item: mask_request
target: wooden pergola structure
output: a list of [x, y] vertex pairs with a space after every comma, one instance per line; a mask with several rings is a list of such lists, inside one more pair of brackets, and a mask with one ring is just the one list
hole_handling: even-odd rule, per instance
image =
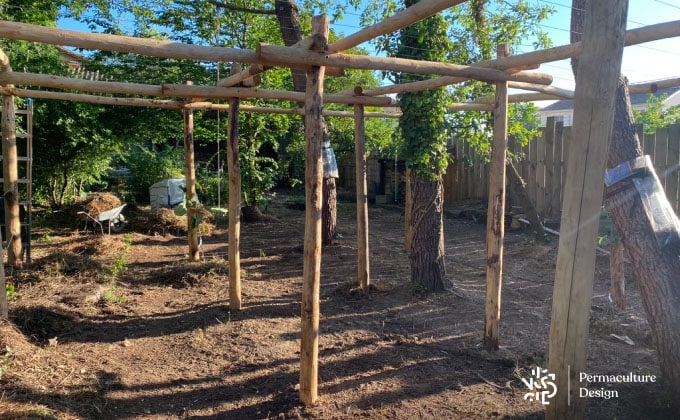
[[[305, 404], [313, 404], [317, 399], [320, 270], [321, 258], [322, 117], [326, 115], [350, 117], [355, 120], [358, 249], [357, 280], [364, 290], [369, 286], [368, 226], [364, 132], [364, 117], [397, 118], [400, 113], [364, 112], [365, 106], [398, 107], [398, 102], [386, 95], [451, 85], [473, 79], [495, 83], [496, 97], [452, 105], [455, 111], [481, 110], [494, 112], [494, 135], [490, 179], [487, 233], [487, 286], [484, 343], [487, 348], [498, 349], [503, 253], [506, 149], [507, 145], [507, 105], [511, 102], [575, 98], [577, 109], [588, 109], [591, 118], [587, 124], [575, 119], [584, 135], [576, 136], [570, 151], [566, 203], [575, 202], [600, 206], [602, 194], [581, 188], [587, 183], [601, 185], [605, 162], [600, 155], [594, 161], [589, 142], [607, 144], [606, 127], [612, 125], [611, 109], [597, 104], [612, 103], [623, 47], [680, 35], [680, 20], [627, 31], [613, 17], [609, 3], [593, 6], [592, 15], [598, 24], [591, 25], [582, 42], [509, 57], [507, 46], [499, 46], [497, 59], [467, 65], [344, 54], [346, 50], [381, 35], [393, 32], [464, 1], [460, 0], [424, 0], [377, 24], [329, 44], [327, 16], [314, 17], [312, 35], [291, 47], [260, 44], [256, 50], [200, 46], [157, 40], [55, 29], [17, 22], [0, 21], [0, 37], [63, 46], [130, 53], [165, 58], [251, 64], [247, 68], [217, 82], [215, 86], [168, 84], [156, 85], [75, 79], [66, 77], [12, 71], [9, 58], [0, 51], [0, 90], [5, 106], [3, 116], [3, 166], [11, 168], [11, 151], [13, 123], [12, 106], [14, 96], [74, 101], [105, 105], [137, 106], [181, 110], [185, 117], [186, 180], [193, 179], [193, 109], [229, 109], [228, 165], [229, 169], [229, 297], [231, 310], [241, 310], [239, 251], [240, 172], [238, 166], [238, 115], [239, 111], [303, 115], [305, 120], [306, 162], [306, 198], [301, 340], [300, 397]], [[595, 237], [580, 224], [581, 217], [593, 209], [565, 205], [563, 220], [575, 220], [567, 227], [574, 232], [586, 232], [567, 239], [573, 251], [558, 262], [558, 271], [565, 267], [579, 268], [558, 273], [555, 287], [566, 291], [559, 307], [552, 315], [567, 326], [551, 339], [551, 357], [560, 360], [560, 371], [554, 373], [567, 377], [567, 365], [572, 371], [585, 370], [585, 346], [588, 332], [580, 327], [572, 332], [569, 325], [587, 325], [593, 285], [583, 278], [592, 277], [595, 264], [581, 259], [595, 252]], [[349, 69], [378, 70], [433, 75], [438, 77], [426, 81], [333, 93], [324, 93], [324, 77]], [[580, 56], [582, 62], [591, 63], [591, 78], [579, 77], [575, 93], [550, 86], [552, 76], [532, 71], [544, 63]], [[259, 74], [274, 66], [306, 70], [307, 76], [306, 93], [257, 89]], [[304, 102], [304, 109], [251, 106], [239, 103], [250, 98]], [[568, 391], [560, 387], [555, 405], [558, 413], [567, 411]], [[597, 65], [604, 51], [619, 65], [604, 69]], [[346, 111], [325, 111], [324, 103], [346, 104], [354, 109]], [[75, 93], [17, 88], [13, 85], [72, 90], [88, 93]], [[524, 89], [533, 93], [508, 96], [508, 88]], [[190, 254], [196, 257], [196, 237], [190, 234]], [[12, 191], [12, 177], [5, 175], [5, 191]], [[638, 90], [655, 89], [651, 84], [638, 86]], [[101, 94], [131, 95], [148, 97], [106, 96]], [[616, 8], [627, 4], [627, 0], [618, 0]], [[229, 104], [216, 104], [212, 100], [227, 100]], [[622, 37], [612, 37], [611, 32], [621, 33]], [[18, 211], [7, 214], [18, 219]], [[193, 195], [188, 181], [188, 196]], [[585, 166], [590, 152], [591, 163]], [[680, 84], [678, 79], [667, 83]]]

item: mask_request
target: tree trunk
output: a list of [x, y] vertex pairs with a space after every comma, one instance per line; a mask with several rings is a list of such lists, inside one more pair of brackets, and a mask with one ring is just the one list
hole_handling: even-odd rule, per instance
[[323, 178], [322, 231], [322, 241], [323, 245], [332, 245], [336, 238], [335, 232], [337, 217], [337, 197], [335, 177]]
[[[632, 180], [628, 179], [605, 189], [605, 205], [619, 234], [620, 239], [629, 257], [633, 272], [638, 282], [644, 306], [654, 339], [664, 381], [664, 387], [671, 402], [676, 408], [680, 408], [680, 305], [680, 284], [677, 280], [680, 269], [680, 260], [677, 249], [661, 249], [657, 243], [652, 226], [644, 210], [640, 196], [634, 186]], [[642, 155], [642, 150], [635, 126], [626, 77], [621, 75], [618, 82], [614, 125], [609, 146], [607, 167], [611, 168]], [[584, 17], [580, 12], [585, 10], [586, 0], [572, 0], [571, 42], [580, 41], [582, 37]], [[577, 68], [577, 63], [572, 58], [572, 68]], [[676, 228], [676, 235], [680, 235]]]
[[[664, 386], [672, 403], [680, 407], [680, 305], [680, 284], [677, 280], [680, 272], [680, 261], [677, 248], [668, 247], [661, 249], [657, 243], [653, 228], [644, 210], [641, 199], [630, 179], [616, 184], [605, 190], [605, 205], [619, 234], [620, 239], [629, 257], [633, 272], [638, 281], [648, 321], [651, 327], [664, 380]], [[608, 167], [611, 168], [642, 155], [642, 152], [634, 123], [626, 81], [623, 75], [619, 80], [616, 105], [616, 116], [609, 148]]]
[[[276, 15], [278, 19], [283, 40], [286, 46], [290, 46], [295, 44], [301, 40], [302, 36], [297, 5], [295, 4], [294, 0], [275, 0]], [[305, 92], [306, 82], [306, 74], [304, 70], [291, 69], [293, 79], [294, 89], [297, 92]]]
[[412, 204], [410, 223], [411, 240], [410, 245], [412, 250], [409, 254], [412, 280], [426, 291], [433, 292], [447, 290], [449, 283], [446, 275], [444, 255], [443, 202], [443, 187], [441, 176], [435, 181], [417, 179], [417, 171], [413, 170], [410, 173]]
[[[302, 36], [297, 5], [295, 4], [294, 0], [275, 0], [276, 15], [278, 19], [283, 40], [286, 46], [291, 46], [302, 40]], [[335, 179], [324, 176], [323, 193], [322, 232], [323, 244], [328, 245], [332, 244], [336, 236], [336, 198]], [[306, 74], [304, 70], [291, 69], [294, 88], [295, 92], [305, 92], [306, 86]], [[327, 126], [324, 123], [323, 128], [324, 139], [328, 138]]]
[[21, 251], [22, 247], [21, 234], [18, 181], [18, 165], [16, 135], [16, 126], [14, 102], [14, 95], [2, 95], [2, 138], [3, 174], [4, 180], [3, 184], [4, 196], [5, 226], [7, 245], [8, 265], [18, 269], [22, 269]]
[[541, 241], [545, 240], [545, 235], [544, 228], [536, 209], [531, 200], [526, 189], [526, 184], [522, 179], [513, 163], [508, 160], [507, 167], [507, 175], [509, 187], [512, 196], [518, 201], [522, 203], [523, 210], [529, 221], [531, 229], [537, 240]]

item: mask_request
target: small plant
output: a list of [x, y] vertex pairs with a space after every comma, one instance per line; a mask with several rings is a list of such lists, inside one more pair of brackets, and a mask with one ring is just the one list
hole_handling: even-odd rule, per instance
[[13, 354], [12, 350], [9, 346], [5, 346], [4, 354], [0, 354], [0, 379], [2, 379], [3, 373], [8, 370], [8, 369], [10, 365]]
[[127, 257], [131, 249], [132, 237], [130, 234], [126, 234], [122, 252], [120, 256], [113, 262], [107, 273], [103, 273], [102, 278], [102, 283], [109, 283], [113, 286], [115, 282], [119, 275], [127, 269]]
[[112, 286], [104, 291], [102, 297], [102, 301], [113, 304], [119, 304], [123, 303], [127, 301], [127, 297], [123, 295], [120, 295], [116, 293], [115, 287]]
[[[189, 224], [189, 229], [194, 229], [198, 228], [201, 224], [202, 220], [202, 215], [201, 213], [202, 205], [196, 198], [187, 199], [186, 194], [186, 187], [180, 187], [184, 193], [184, 198], [183, 203], [179, 205], [174, 208], [174, 214], [179, 217], [187, 215], [189, 209], [194, 210], [193, 216]], [[205, 232], [205, 228], [201, 230]]]
[[266, 252], [262, 249], [259, 249], [259, 256], [261, 257], [265, 257], [267, 256]]
[[46, 244], [50, 244], [52, 241], [52, 240], [51, 236], [47, 233], [43, 233], [40, 237], [38, 241]]
[[11, 300], [19, 298], [19, 294], [16, 290], [14, 285], [10, 284], [6, 285], [6, 295], [8, 300]]

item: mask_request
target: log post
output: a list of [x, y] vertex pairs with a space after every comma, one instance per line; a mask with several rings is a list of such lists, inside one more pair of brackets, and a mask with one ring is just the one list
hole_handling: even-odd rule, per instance
[[[496, 82], [496, 97], [494, 107], [494, 135], [490, 165], [486, 241], [487, 246], [486, 279], [485, 320], [483, 342], [484, 348], [488, 350], [499, 350], [499, 325], [501, 310], [502, 273], [505, 204], [506, 188], [506, 158], [508, 139], [507, 131], [508, 127], [508, 82]], [[499, 58], [509, 55], [509, 46], [504, 44], [498, 46], [497, 54]]]
[[[189, 250], [188, 261], [199, 261], [198, 223], [198, 213], [196, 197], [196, 185], [194, 155], [194, 140], [193, 109], [183, 109], [184, 125], [184, 157], [185, 191], [187, 225], [187, 230]], [[192, 86], [192, 81], [186, 81], [185, 85]]]
[[[300, 399], [306, 405], [314, 405], [318, 396], [318, 351], [319, 329], [319, 304], [321, 253], [322, 185], [323, 167], [322, 156], [323, 134], [323, 84], [325, 67], [311, 66], [307, 71], [305, 102], [305, 130], [306, 152], [305, 184], [306, 194], [305, 227], [302, 298], [301, 306]], [[327, 15], [313, 17], [313, 35], [319, 34], [327, 41], [329, 22]]]
[[582, 46], [576, 77], [573, 135], [569, 149], [554, 289], [549, 350], [549, 371], [554, 377], [555, 394], [546, 409], [546, 419], [584, 418], [586, 399], [579, 396], [580, 383], [579, 374], [586, 371], [589, 316], [591, 307], [599, 218], [604, 188], [603, 181], [607, 159], [608, 146], [614, 119], [614, 103], [623, 50], [628, 0], [606, 2], [588, 1]]
[[364, 106], [355, 104], [354, 109], [355, 141], [355, 164], [357, 220], [357, 244], [358, 256], [357, 277], [359, 286], [362, 290], [367, 291], [370, 283], [369, 244], [369, 239], [367, 193], [367, 179], [366, 156], [365, 137], [364, 114]]
[[624, 262], [624, 245], [619, 238], [609, 246], [610, 254], [610, 295], [614, 305], [619, 310], [625, 310], [625, 285]]
[[[0, 246], [0, 320], [8, 320], [8, 301], [6, 291], [6, 284], [4, 264], [3, 246]], [[15, 129], [16, 125], [15, 120], [12, 126], [8, 108], [4, 108], [6, 97], [4, 94], [2, 98], [3, 104], [1, 126], [1, 132], [3, 144], [4, 146], [4, 139], [12, 135], [10, 132]], [[11, 71], [9, 59], [2, 49], [0, 49], [0, 71], [3, 72]], [[9, 95], [12, 100], [12, 106], [13, 104], [13, 97]], [[14, 137], [17, 137], [14, 130]], [[5, 166], [5, 162], [3, 162], [3, 167]]]
[[3, 174], [4, 181], [3, 183], [5, 215], [5, 229], [6, 233], [8, 265], [18, 269], [22, 269], [21, 251], [22, 247], [19, 202], [18, 179], [18, 164], [16, 134], [16, 121], [14, 101], [14, 95], [3, 95], [2, 100], [2, 140]]
[[[241, 310], [240, 244], [240, 224], [241, 202], [241, 172], [239, 160], [239, 116], [240, 98], [232, 98], [229, 100], [228, 123], [227, 161], [229, 180], [229, 206], [228, 218], [229, 222], [228, 235], [229, 292], [229, 309], [235, 311]], [[231, 74], [236, 74], [241, 72], [235, 62]]]

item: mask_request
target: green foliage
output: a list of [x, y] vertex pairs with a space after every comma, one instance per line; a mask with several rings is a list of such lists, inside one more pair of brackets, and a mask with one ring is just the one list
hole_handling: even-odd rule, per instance
[[8, 300], [11, 300], [16, 299], [19, 297], [19, 293], [16, 291], [15, 286], [11, 284], [7, 284], [6, 287], [6, 296]]
[[[399, 121], [399, 132], [403, 140], [407, 166], [413, 169], [420, 179], [436, 180], [445, 170], [448, 163], [448, 155], [446, 151], [446, 142], [445, 113], [447, 100], [444, 87], [425, 91], [403, 93], [398, 96], [403, 115]], [[435, 15], [401, 30], [399, 34], [398, 43], [391, 53], [398, 57], [435, 61], [443, 60], [451, 46], [447, 36], [447, 25], [441, 15]], [[428, 79], [427, 76], [402, 73], [392, 73], [391, 78], [398, 83], [405, 83]], [[414, 2], [406, 0], [405, 5], [410, 6]]]
[[642, 124], [644, 133], [647, 134], [654, 134], [660, 128], [680, 122], [680, 105], [671, 106], [665, 108], [664, 103], [668, 95], [657, 96], [650, 94], [647, 101], [645, 110], [641, 111], [634, 110], [634, 119], [637, 124]]
[[123, 295], [117, 293], [115, 287], [110, 287], [106, 289], [105, 288], [102, 298], [103, 301], [108, 303], [115, 304], [119, 304], [127, 302], [127, 297]]
[[72, 195], [78, 195], [87, 188], [100, 184], [109, 169], [113, 154], [120, 151], [121, 145], [111, 139], [110, 132], [98, 122], [103, 108], [90, 105], [71, 102], [63, 102], [45, 101], [34, 106], [34, 125], [33, 129], [34, 139], [33, 151], [34, 163], [34, 187], [36, 198], [45, 200], [54, 206], [61, 206], [70, 199]]
[[154, 150], [142, 147], [138, 147], [128, 157], [126, 163], [131, 172], [126, 188], [131, 195], [133, 200], [144, 203], [149, 201], [149, 187], [153, 184], [166, 178], [183, 177], [184, 164], [183, 163], [183, 149], [179, 148], [164, 148], [160, 150]]
[[199, 227], [201, 223], [202, 219], [202, 215], [201, 210], [204, 208], [201, 202], [194, 198], [188, 199], [187, 196], [187, 191], [185, 187], [182, 187], [182, 191], [184, 192], [184, 198], [182, 203], [174, 208], [174, 214], [180, 217], [188, 214], [188, 210], [193, 210], [193, 216], [188, 224], [188, 229], [195, 229]]

